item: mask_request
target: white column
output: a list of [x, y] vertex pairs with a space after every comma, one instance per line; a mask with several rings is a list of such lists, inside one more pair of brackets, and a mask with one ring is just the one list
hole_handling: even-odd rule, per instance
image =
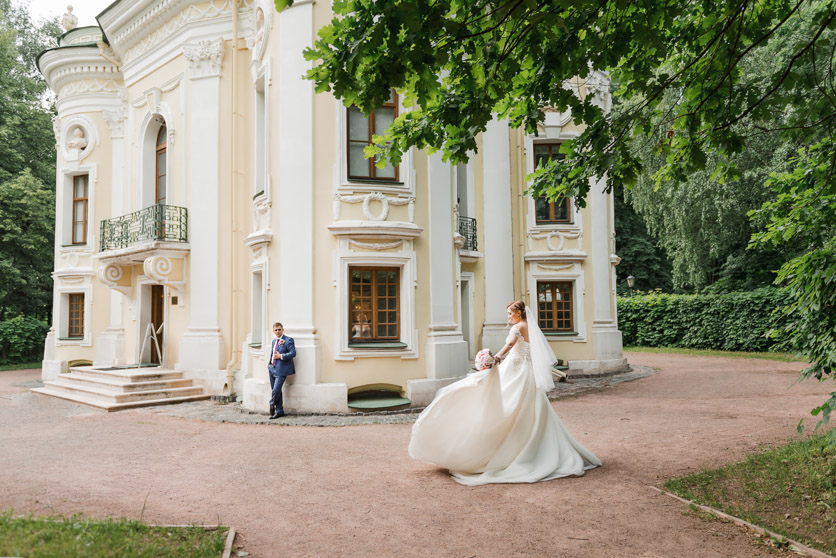
[[194, 371], [217, 371], [224, 365], [222, 361], [224, 345], [219, 326], [219, 201], [220, 191], [218, 162], [222, 156], [219, 145], [220, 109], [220, 70], [225, 48], [224, 40], [218, 39], [184, 47], [184, 56], [190, 63], [190, 97], [187, 104], [189, 124], [190, 204], [188, 208], [190, 252], [188, 286], [187, 286], [190, 321], [180, 346], [180, 369]]
[[272, 286], [278, 290], [279, 315], [269, 321], [281, 321], [296, 343], [297, 355], [295, 362], [296, 376], [293, 380], [294, 386], [318, 384], [321, 376], [320, 346], [314, 323], [313, 289], [314, 281], [314, 190], [313, 101], [314, 97], [313, 82], [301, 78], [312, 65], [302, 57], [304, 48], [313, 46], [313, 2], [299, 2], [279, 15], [279, 43], [278, 84], [279, 124], [278, 199], [273, 201], [278, 207], [278, 238], [272, 242], [278, 242], [278, 282]]
[[513, 277], [512, 226], [510, 151], [510, 136], [507, 121], [491, 120], [482, 136], [484, 222], [479, 224], [484, 233], [485, 289], [485, 321], [482, 332], [482, 346], [497, 352], [502, 346], [508, 333], [506, 307], [514, 298]]
[[590, 257], [592, 265], [592, 274], [594, 305], [594, 313], [591, 337], [594, 359], [600, 361], [607, 360], [622, 359], [622, 333], [618, 330], [614, 315], [614, 308], [612, 294], [612, 264], [610, 259], [612, 231], [612, 217], [610, 213], [609, 195], [604, 190], [606, 181], [602, 179], [592, 184], [589, 194], [589, 202], [591, 217], [590, 231], [591, 235]]
[[457, 257], [454, 241], [454, 224], [452, 171], [449, 165], [443, 162], [440, 152], [429, 156], [428, 167], [429, 226], [428, 231], [430, 250], [430, 297], [431, 321], [427, 341], [427, 377], [433, 379], [463, 376], [467, 370], [467, 345], [462, 336], [461, 329], [455, 319], [456, 297], [455, 285], [457, 270], [454, 264]]
[[[126, 144], [124, 139], [126, 114], [124, 108], [113, 111], [103, 111], [103, 117], [109, 126], [111, 135], [112, 162], [111, 183], [111, 205], [110, 216], [115, 217], [123, 214], [123, 203], [125, 196], [125, 158]], [[98, 336], [95, 345], [96, 349], [94, 365], [125, 364], [125, 332], [122, 320], [124, 295], [117, 291], [110, 289], [110, 319], [108, 327]]]

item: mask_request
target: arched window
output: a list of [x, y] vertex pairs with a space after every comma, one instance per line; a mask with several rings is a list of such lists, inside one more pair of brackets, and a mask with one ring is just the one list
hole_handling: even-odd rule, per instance
[[166, 169], [167, 147], [167, 128], [164, 124], [159, 130], [156, 141], [156, 154], [155, 191], [155, 204], [167, 204], [167, 182]]

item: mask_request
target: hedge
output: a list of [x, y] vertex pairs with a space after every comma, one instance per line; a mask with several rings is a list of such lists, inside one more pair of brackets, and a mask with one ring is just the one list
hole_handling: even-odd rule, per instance
[[38, 361], [43, 358], [44, 343], [49, 327], [47, 323], [37, 318], [21, 316], [16, 317], [0, 322], [0, 365]]
[[768, 351], [774, 345], [774, 341], [766, 337], [767, 332], [776, 327], [785, 319], [772, 311], [790, 302], [790, 294], [785, 290], [773, 288], [764, 288], [753, 291], [702, 295], [648, 294], [618, 297], [618, 321], [625, 346], [671, 347], [755, 352]]

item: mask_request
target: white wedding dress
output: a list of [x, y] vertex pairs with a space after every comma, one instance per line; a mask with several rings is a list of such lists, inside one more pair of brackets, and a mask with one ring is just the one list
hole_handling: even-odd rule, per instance
[[573, 475], [580, 476], [587, 470], [601, 465], [601, 461], [572, 438], [553, 409], [544, 390], [537, 387], [529, 346], [515, 325], [510, 332], [518, 339], [499, 366], [472, 374], [440, 390], [433, 401], [421, 414], [413, 426], [409, 452], [413, 458], [448, 469], [455, 480], [462, 484], [473, 486], [491, 483], [531, 483]]

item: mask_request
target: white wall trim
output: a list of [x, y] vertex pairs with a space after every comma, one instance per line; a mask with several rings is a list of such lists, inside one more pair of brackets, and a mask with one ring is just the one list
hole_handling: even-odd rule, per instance
[[570, 341], [584, 344], [587, 340], [587, 328], [584, 310], [584, 303], [586, 291], [584, 272], [580, 263], [574, 263], [554, 267], [562, 269], [542, 269], [532, 262], [527, 274], [527, 283], [529, 306], [536, 309], [537, 301], [537, 282], [542, 281], [573, 281], [573, 300], [574, 324], [578, 335], [562, 335], [558, 337], [546, 336], [551, 342], [563, 341]]
[[[348, 247], [348, 239], [340, 238], [340, 249], [335, 253], [334, 276], [337, 329], [335, 327], [335, 360], [353, 360], [357, 358], [390, 357], [399, 357], [403, 359], [411, 359], [418, 358], [418, 333], [415, 321], [415, 292], [417, 285], [417, 259], [411, 241], [404, 241], [402, 251], [390, 253], [370, 252], [352, 252]], [[349, 305], [350, 299], [348, 274], [350, 266], [369, 266], [392, 267], [400, 269], [400, 316], [401, 320], [400, 341], [408, 346], [401, 349], [358, 349], [349, 347]]]
[[[336, 128], [338, 132], [336, 136], [337, 168], [337, 179], [334, 193], [345, 194], [357, 192], [376, 192], [394, 194], [415, 197], [415, 175], [413, 155], [414, 151], [411, 147], [403, 156], [398, 168], [399, 183], [382, 181], [348, 180], [347, 141], [347, 109], [339, 99], [333, 98], [333, 102], [336, 104], [337, 124]], [[408, 109], [401, 103], [399, 107], [399, 115]]]

